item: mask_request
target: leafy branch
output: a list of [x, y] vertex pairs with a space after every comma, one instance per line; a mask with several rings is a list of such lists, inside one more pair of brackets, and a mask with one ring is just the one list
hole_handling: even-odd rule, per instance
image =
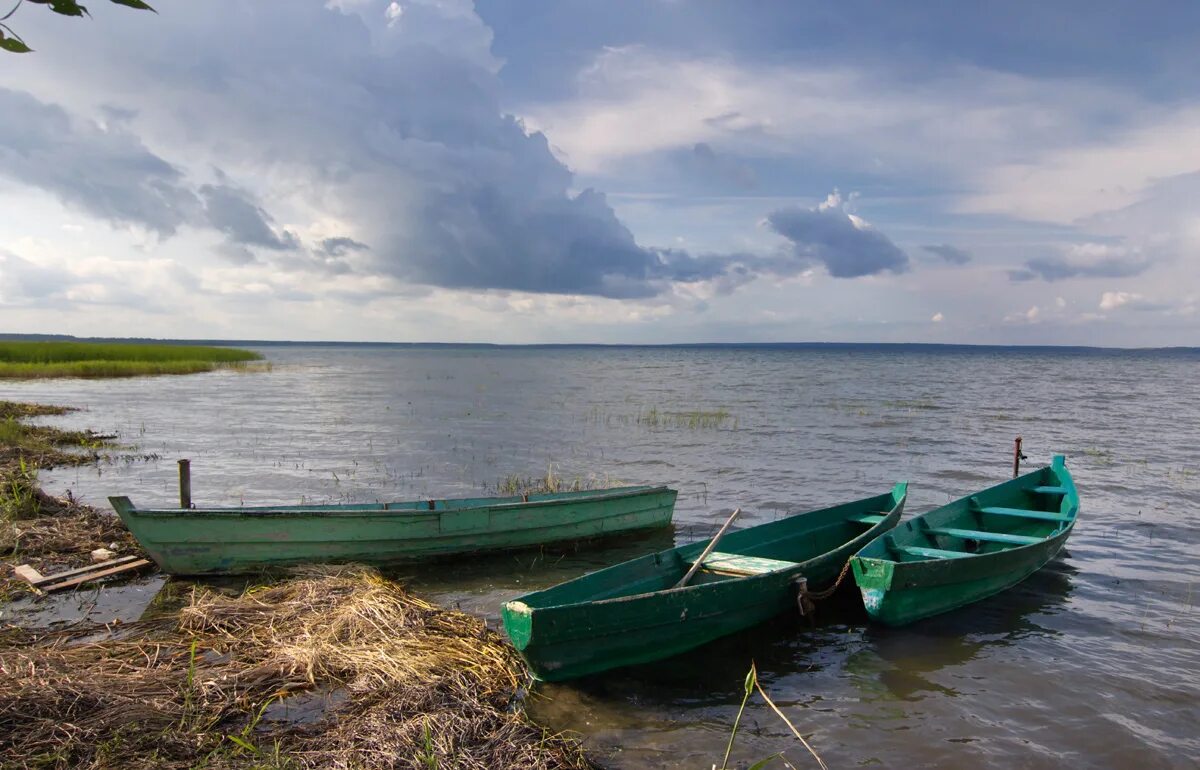
[[[80, 17], [91, 15], [87, 8], [74, 0], [17, 0], [16, 4], [4, 15], [0, 19], [0, 49], [13, 53], [27, 53], [33, 50], [25, 42], [6, 22], [10, 19], [25, 2], [44, 6], [49, 10], [60, 15]], [[157, 12], [143, 0], [108, 0], [112, 3], [136, 9]]]

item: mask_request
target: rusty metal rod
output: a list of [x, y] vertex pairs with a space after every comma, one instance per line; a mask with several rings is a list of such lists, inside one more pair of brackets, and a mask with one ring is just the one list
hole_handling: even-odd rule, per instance
[[1015, 437], [1013, 465], [1013, 478], [1017, 478], [1020, 470], [1020, 462], [1023, 457], [1021, 449], [1022, 443], [1022, 436]]
[[191, 495], [190, 460], [186, 459], [178, 459], [179, 473], [179, 482], [180, 508], [185, 509], [192, 508]]

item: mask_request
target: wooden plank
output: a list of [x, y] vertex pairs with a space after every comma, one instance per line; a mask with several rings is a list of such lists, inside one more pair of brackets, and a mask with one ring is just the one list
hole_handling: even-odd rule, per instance
[[40, 576], [38, 580], [34, 584], [40, 587], [45, 583], [54, 582], [99, 570], [138, 560], [142, 558], [134, 555], [128, 555], [106, 562], [96, 563], [83, 567], [73, 569], [51, 575]]
[[703, 567], [708, 570], [743, 575], [756, 575], [781, 570], [789, 569], [798, 566], [796, 562], [785, 561], [726, 553], [714, 552], [704, 560]]
[[[149, 559], [137, 559], [114, 566], [110, 566], [106, 569], [99, 569], [88, 574], [79, 575], [60, 582], [50, 582], [44, 583], [38, 587], [47, 592], [56, 591], [114, 575], [137, 570], [153, 564]], [[94, 565], [99, 568], [105, 565]]]
[[673, 588], [681, 588], [687, 585], [709, 555], [714, 552], [717, 545], [735, 519], [739, 516], [741, 512], [740, 507], [735, 509], [720, 529], [707, 545], [698, 558], [679, 582]]
[[978, 530], [951, 528], [930, 527], [922, 531], [935, 535], [940, 535], [986, 542], [993, 542], [1024, 545], [1042, 542], [1045, 538], [1004, 533], [997, 533]]
[[38, 571], [28, 564], [23, 564], [13, 568], [14, 575], [18, 578], [27, 582], [35, 586], [41, 581], [45, 579]]
[[857, 523], [866, 524], [873, 526], [883, 522], [887, 518], [883, 515], [871, 514], [855, 514], [846, 517], [848, 521]]
[[1072, 517], [1066, 514], [1042, 511], [1034, 511], [1022, 509], [999, 507], [985, 507], [979, 509], [981, 513], [988, 514], [1010, 516], [1041, 520], [1059, 522], [1068, 522], [1072, 520]]
[[1065, 487], [1057, 486], [1037, 486], [1026, 490], [1028, 492], [1035, 494], [1040, 494], [1064, 496], [1069, 492]]
[[897, 545], [893, 548], [899, 552], [931, 559], [958, 558], [965, 558], [974, 556], [974, 554], [933, 548], [929, 548], [914, 546], [907, 546]]

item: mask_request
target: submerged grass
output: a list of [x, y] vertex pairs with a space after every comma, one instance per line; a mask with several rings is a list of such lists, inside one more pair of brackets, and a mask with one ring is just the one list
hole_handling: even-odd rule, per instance
[[[551, 462], [548, 467], [545, 475], [540, 477], [523, 477], [518, 474], [509, 475], [497, 481], [494, 490], [498, 496], [521, 496], [525, 495], [582, 491], [614, 487], [625, 486], [624, 482], [613, 479], [606, 475], [602, 477], [594, 474], [584, 477], [565, 478], [559, 475]], [[484, 490], [489, 489], [485, 483]]]
[[672, 428], [693, 430], [720, 429], [726, 428], [736, 430], [738, 426], [738, 418], [723, 408], [712, 410], [687, 410], [673, 411], [651, 407], [647, 409], [640, 409], [635, 415], [611, 414], [594, 409], [585, 418], [590, 422], [608, 425], [636, 425], [647, 428], [656, 429]]
[[66, 377], [96, 378], [170, 374], [186, 374], [210, 371], [218, 367], [240, 367], [263, 358], [259, 354], [241, 349], [191, 345], [169, 345], [134, 343], [57, 342], [10, 341], [0, 343], [0, 378], [30, 379]]
[[[118, 633], [101, 627], [28, 637], [0, 649], [0, 753], [11, 767], [70, 768], [423, 768], [589, 768], [577, 742], [536, 728], [513, 704], [525, 677], [518, 655], [479, 619], [433, 607], [367, 569], [310, 572], [284, 584], [253, 588], [234, 598], [197, 587], [188, 603], [175, 617], [126, 625]], [[316, 693], [337, 693], [317, 720], [303, 724], [281, 721], [271, 715], [275, 706]]]

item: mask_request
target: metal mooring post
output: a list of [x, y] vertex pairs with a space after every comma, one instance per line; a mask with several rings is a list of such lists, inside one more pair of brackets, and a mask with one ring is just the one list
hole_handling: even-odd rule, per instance
[[1013, 478], [1015, 478], [1019, 475], [1020, 467], [1020, 461], [1026, 457], [1021, 452], [1022, 442], [1022, 437], [1019, 436], [1015, 438], [1013, 465]]
[[180, 509], [191, 509], [191, 497], [190, 460], [186, 459], [178, 460], [179, 472]]

